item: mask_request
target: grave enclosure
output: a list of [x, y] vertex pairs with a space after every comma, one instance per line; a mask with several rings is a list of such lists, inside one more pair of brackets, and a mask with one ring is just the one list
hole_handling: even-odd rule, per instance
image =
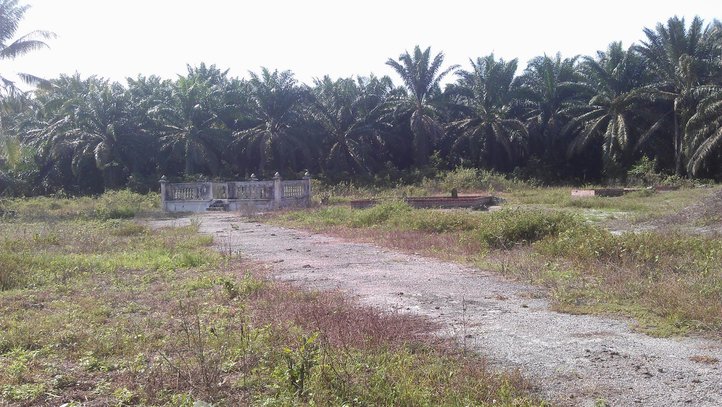
[[203, 212], [211, 210], [222, 211], [267, 211], [285, 208], [295, 208], [306, 207], [310, 206], [311, 188], [311, 179], [307, 172], [302, 180], [282, 180], [277, 172], [272, 180], [257, 180], [253, 174], [250, 181], [221, 181], [170, 183], [164, 177], [160, 179], [161, 189], [161, 208], [168, 212]]

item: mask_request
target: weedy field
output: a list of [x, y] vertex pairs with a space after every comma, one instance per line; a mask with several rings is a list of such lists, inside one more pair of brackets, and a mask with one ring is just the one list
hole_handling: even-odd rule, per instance
[[[385, 203], [373, 208], [358, 210], [343, 205], [325, 206], [313, 211], [295, 211], [276, 217], [271, 221], [289, 226], [308, 228], [349, 238], [371, 241], [399, 249], [472, 264], [546, 287], [556, 309], [564, 312], [614, 314], [633, 317], [639, 330], [657, 336], [669, 336], [694, 333], [719, 337], [722, 333], [722, 240], [719, 235], [722, 194], [719, 187], [689, 187], [674, 191], [655, 193], [646, 189], [613, 198], [598, 197], [577, 199], [570, 197], [570, 188], [541, 188], [457, 171], [434, 183], [419, 186], [415, 192], [420, 195], [436, 193], [444, 188], [460, 185], [463, 192], [490, 192], [505, 199], [502, 211], [484, 212], [413, 209], [394, 197], [404, 196], [398, 189], [374, 194], [386, 198]], [[322, 192], [341, 195], [330, 202], [341, 202], [373, 191], [331, 189]]]
[[179, 228], [151, 230], [132, 217], [156, 216], [158, 198], [116, 191], [97, 198], [4, 200], [0, 206], [0, 405], [159, 405], [190, 406], [202, 402], [217, 405], [496, 405], [519, 406], [545, 405], [533, 397], [528, 384], [515, 373], [501, 373], [488, 369], [483, 359], [462, 352], [428, 334], [435, 329], [428, 322], [407, 316], [382, 314], [352, 303], [338, 295], [306, 292], [263, 279], [263, 266], [232, 257], [224, 257], [211, 247], [211, 238], [197, 234], [197, 224]]

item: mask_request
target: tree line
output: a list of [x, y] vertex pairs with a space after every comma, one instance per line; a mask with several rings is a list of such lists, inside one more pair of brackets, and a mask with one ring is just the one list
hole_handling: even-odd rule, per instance
[[[506, 61], [491, 55], [471, 59], [466, 66], [444, 65], [444, 55], [419, 46], [387, 61], [400, 81], [400, 86], [389, 77], [319, 78], [310, 85], [298, 83], [292, 72], [264, 69], [239, 79], [212, 65], [188, 66], [187, 73], [172, 81], [155, 76], [129, 78], [124, 84], [93, 76], [65, 75], [43, 82], [31, 93], [3, 92], [0, 116], [0, 193], [25, 195], [53, 193], [86, 194], [127, 187], [141, 191], [155, 190], [161, 174], [170, 179], [242, 179], [254, 174], [262, 179], [278, 171], [285, 177], [297, 177], [305, 171], [331, 182], [378, 183], [412, 179], [459, 167], [488, 169], [549, 182], [623, 182], [626, 174], [640, 159], [653, 160], [658, 171], [683, 177], [722, 178], [722, 24], [716, 20], [708, 24], [695, 17], [688, 25], [682, 17], [643, 30], [644, 40], [627, 48], [617, 41], [593, 56], [540, 56], [532, 59], [519, 75], [517, 59]], [[3, 51], [8, 38], [0, 38]]]

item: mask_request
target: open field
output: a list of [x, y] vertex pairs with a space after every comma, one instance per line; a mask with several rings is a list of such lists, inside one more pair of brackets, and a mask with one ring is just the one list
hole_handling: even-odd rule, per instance
[[268, 264], [270, 277], [313, 290], [341, 291], [346, 297], [391, 313], [401, 313], [426, 317], [438, 325], [437, 336], [455, 339], [462, 348], [484, 355], [494, 366], [518, 368], [535, 383], [541, 395], [555, 405], [565, 406], [640, 405], [659, 406], [719, 406], [722, 402], [719, 383], [719, 370], [722, 357], [722, 343], [718, 339], [693, 337], [657, 338], [632, 330], [628, 318], [560, 313], [553, 310], [543, 288], [505, 278], [500, 273], [407, 253], [374, 244], [361, 243], [310, 231], [285, 228], [249, 220], [232, 213], [212, 213], [154, 222], [154, 226], [180, 226], [197, 223], [201, 232], [212, 236], [222, 250], [239, 251], [251, 259]]
[[[323, 207], [317, 210], [291, 212], [275, 218], [274, 222], [289, 226], [309, 228], [343, 237], [375, 242], [399, 249], [473, 264], [549, 288], [549, 294], [558, 310], [574, 313], [610, 313], [635, 317], [640, 330], [658, 336], [676, 335], [694, 332], [717, 336], [722, 334], [722, 243], [719, 237], [719, 218], [714, 218], [721, 201], [719, 188], [694, 188], [656, 194], [642, 191], [615, 198], [594, 198], [572, 199], [566, 188], [533, 188], [525, 187], [500, 193], [506, 200], [505, 209], [498, 212], [415, 210], [395, 200], [366, 210], [354, 210], [344, 206]], [[681, 216], [685, 207], [693, 207], [683, 221], [669, 221]]]
[[500, 373], [487, 368], [484, 359], [462, 352], [453, 345], [428, 334], [437, 328], [423, 319], [375, 311], [332, 293], [313, 293], [264, 279], [264, 266], [241, 259], [233, 250], [222, 255], [211, 246], [212, 238], [197, 233], [198, 225], [152, 230], [127, 218], [142, 214], [152, 216], [153, 200], [124, 193], [93, 199], [40, 199], [3, 202], [4, 217], [0, 226], [0, 405], [157, 405], [190, 406], [197, 400], [222, 405], [543, 405], [531, 395], [529, 385], [514, 373]]

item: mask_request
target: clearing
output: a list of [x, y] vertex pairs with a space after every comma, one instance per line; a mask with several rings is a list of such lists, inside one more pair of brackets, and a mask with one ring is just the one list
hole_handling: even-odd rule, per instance
[[542, 395], [558, 405], [615, 405], [722, 406], [722, 344], [718, 340], [691, 337], [681, 338], [655, 338], [633, 331], [628, 319], [564, 314], [552, 311], [542, 289], [505, 279], [497, 274], [438, 260], [400, 253], [370, 244], [354, 243], [318, 234], [252, 222], [227, 213], [152, 222], [157, 226], [181, 226], [194, 220], [200, 222], [200, 231], [213, 236], [218, 249], [268, 264], [274, 277], [306, 288], [322, 290], [338, 290], [367, 304], [392, 312], [410, 313], [424, 316], [441, 325], [438, 335], [455, 337], [464, 348], [477, 351], [505, 368], [518, 367], [523, 374], [539, 384]]

